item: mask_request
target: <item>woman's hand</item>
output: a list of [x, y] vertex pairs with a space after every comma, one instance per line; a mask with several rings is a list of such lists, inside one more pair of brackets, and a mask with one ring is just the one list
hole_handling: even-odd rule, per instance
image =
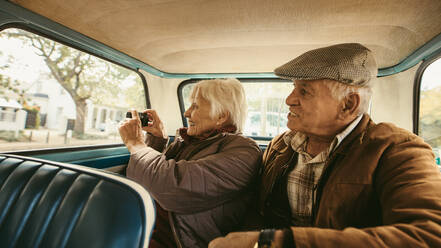
[[163, 124], [158, 115], [156, 111], [151, 109], [148, 109], [143, 112], [146, 113], [147, 113], [151, 122], [149, 122], [148, 126], [142, 128], [143, 130], [148, 132], [157, 137], [160, 137], [166, 139], [168, 138], [168, 136], [166, 132]]
[[119, 132], [122, 139], [122, 140], [130, 152], [131, 153], [133, 153], [145, 147], [146, 147], [144, 140], [144, 136], [142, 132], [142, 129], [140, 120], [138, 114], [136, 110], [131, 110], [132, 115], [132, 119], [127, 119], [122, 122], [119, 128]]

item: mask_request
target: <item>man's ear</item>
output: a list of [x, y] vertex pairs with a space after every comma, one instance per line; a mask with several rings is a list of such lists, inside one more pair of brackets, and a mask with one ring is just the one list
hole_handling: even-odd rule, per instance
[[229, 112], [224, 112], [220, 114], [217, 120], [216, 124], [220, 126], [222, 126], [229, 121], [230, 117], [230, 116]]
[[355, 92], [352, 92], [342, 100], [341, 109], [340, 110], [339, 116], [341, 120], [348, 118], [348, 117], [357, 116], [359, 107], [361, 99], [359, 94]]

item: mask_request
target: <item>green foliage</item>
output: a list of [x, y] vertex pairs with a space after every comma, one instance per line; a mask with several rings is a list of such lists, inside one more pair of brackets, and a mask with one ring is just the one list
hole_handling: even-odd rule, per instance
[[420, 126], [419, 124], [420, 131], [420, 135], [433, 147], [441, 147], [441, 86], [429, 90], [421, 91], [420, 108]]
[[36, 114], [35, 123], [35, 129], [39, 129], [40, 128], [41, 118], [39, 113]]
[[17, 81], [11, 82], [10, 78], [2, 75], [0, 73], [0, 95], [3, 95], [7, 97], [10, 93], [18, 93], [19, 91], [20, 90], [16, 87], [20, 84]]
[[25, 100], [25, 90], [21, 89], [20, 86], [20, 82], [16, 80], [11, 80], [10, 78], [0, 74], [0, 96], [6, 99], [7, 100], [9, 100], [11, 96], [16, 95], [19, 100], [22, 104]]
[[35, 113], [35, 114], [39, 112], [39, 109], [33, 106], [29, 106], [25, 105], [24, 108], [24, 110], [28, 112]]
[[[0, 32], [0, 37], [10, 39], [15, 39], [20, 42], [25, 46], [33, 48], [35, 53], [40, 56], [46, 65], [50, 72], [49, 79], [55, 79], [68, 93], [76, 104], [77, 110], [77, 120], [75, 123], [75, 130], [84, 130], [86, 100], [90, 100], [96, 104], [126, 108], [130, 106], [145, 109], [145, 100], [144, 91], [138, 75], [132, 71], [99, 58], [29, 32], [23, 30], [11, 28]], [[12, 82], [8, 78], [0, 77], [1, 87], [0, 95], [7, 95], [6, 90], [18, 92], [19, 86], [19, 82]], [[121, 85], [132, 85], [125, 87]]]
[[99, 58], [77, 50], [51, 40], [23, 30], [17, 29], [8, 29], [0, 33], [2, 37], [6, 37], [10, 39], [17, 39], [25, 45], [33, 47], [36, 54], [43, 58], [51, 73], [51, 77], [55, 79], [71, 96], [75, 102], [87, 99], [91, 99], [94, 103], [106, 105], [114, 105], [119, 106], [122, 104], [120, 100], [123, 96], [120, 85], [122, 81], [129, 80], [135, 81], [142, 89], [142, 84], [137, 74], [132, 71]]
[[143, 86], [139, 77], [135, 77], [135, 83], [133, 84], [129, 87], [123, 92], [126, 105], [136, 109], [139, 111], [144, 110], [146, 107], [146, 100]]
[[430, 90], [422, 91], [421, 94], [421, 102], [420, 100], [421, 111], [420, 118], [422, 122], [429, 125], [437, 121], [441, 120], [441, 87], [437, 87]]

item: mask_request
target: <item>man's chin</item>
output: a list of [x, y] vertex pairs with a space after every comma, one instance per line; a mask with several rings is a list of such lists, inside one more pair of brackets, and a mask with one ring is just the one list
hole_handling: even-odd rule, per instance
[[296, 125], [293, 123], [290, 124], [290, 121], [288, 121], [287, 125], [288, 126], [286, 127], [292, 131], [299, 131], [299, 129], [302, 129], [297, 125]]
[[288, 129], [295, 132], [304, 132], [305, 130], [306, 129], [298, 126], [291, 125], [287, 125]]

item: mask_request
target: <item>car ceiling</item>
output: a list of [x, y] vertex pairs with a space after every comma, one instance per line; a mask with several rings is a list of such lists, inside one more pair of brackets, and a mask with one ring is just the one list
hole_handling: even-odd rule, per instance
[[380, 68], [390, 67], [400, 62], [417, 49], [441, 33], [441, 0], [315, 0], [149, 0], [13, 0], [12, 2], [37, 13], [113, 48], [121, 51], [161, 71], [169, 73], [240, 73], [271, 72], [274, 68], [311, 49], [343, 42], [358, 42], [364, 44], [374, 52]]

